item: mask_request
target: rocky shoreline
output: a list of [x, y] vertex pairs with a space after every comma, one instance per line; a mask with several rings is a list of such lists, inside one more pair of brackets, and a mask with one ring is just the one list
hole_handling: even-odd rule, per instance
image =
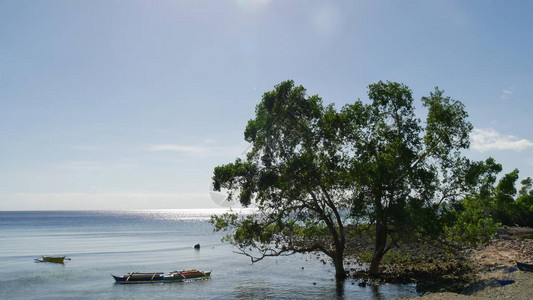
[[533, 273], [519, 271], [516, 267], [516, 261], [524, 262], [529, 264], [533, 263], [533, 229], [517, 228], [517, 227], [504, 230], [499, 230], [499, 235], [483, 248], [467, 250], [465, 254], [469, 259], [475, 275], [465, 291], [458, 293], [445, 292], [431, 293], [427, 293], [419, 298], [426, 299], [525, 299], [533, 299]]
[[352, 246], [347, 259], [349, 267], [348, 277], [358, 280], [361, 286], [389, 283], [416, 283], [418, 292], [424, 295], [420, 298], [428, 299], [533, 299], [533, 273], [516, 270], [516, 261], [533, 264], [533, 228], [514, 228], [500, 229], [497, 236], [492, 239], [490, 243], [481, 247], [459, 251], [452, 253], [430, 246], [404, 245], [391, 252], [391, 261], [383, 260], [380, 277], [371, 277], [361, 266], [367, 266], [363, 257], [365, 252], [370, 250], [369, 244], [359, 242], [357, 246]]

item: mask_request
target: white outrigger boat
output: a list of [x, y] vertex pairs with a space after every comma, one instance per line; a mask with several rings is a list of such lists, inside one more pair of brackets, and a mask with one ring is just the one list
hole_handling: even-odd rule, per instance
[[112, 275], [116, 282], [121, 284], [144, 283], [160, 283], [181, 282], [188, 281], [203, 280], [210, 279], [211, 271], [200, 271], [193, 269], [191, 270], [174, 271], [167, 274], [165, 274], [162, 272], [145, 273], [139, 272], [133, 272], [118, 276]]

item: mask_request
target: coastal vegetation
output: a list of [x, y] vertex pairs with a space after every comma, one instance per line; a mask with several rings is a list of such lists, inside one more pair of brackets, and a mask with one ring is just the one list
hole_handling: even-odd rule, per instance
[[289, 80], [276, 85], [274, 90], [265, 93], [256, 108], [255, 117], [248, 122], [244, 135], [251, 148], [245, 158], [214, 168], [213, 183], [215, 190], [227, 192], [230, 200], [236, 199], [244, 206], [257, 205], [257, 213], [243, 216], [232, 213], [211, 217], [217, 231], [229, 230], [225, 239], [255, 262], [267, 257], [314, 251], [326, 254], [335, 266], [336, 278], [340, 281], [347, 276], [344, 265], [347, 246], [368, 239], [372, 245], [370, 253], [362, 251], [358, 254], [367, 257], [370, 276], [379, 275], [381, 262], [387, 253], [403, 244], [431, 244], [453, 249], [485, 242], [494, 234], [499, 223], [510, 224], [516, 222], [530, 225], [533, 199], [532, 179], [525, 179], [515, 201], [518, 170], [505, 175], [497, 182], [497, 175], [503, 167], [490, 158], [483, 162], [470, 161], [460, 152], [469, 147], [469, 134], [472, 129], [465, 107], [461, 102], [446, 96], [438, 87], [420, 101], [426, 116], [424, 121], [418, 118], [411, 90], [403, 84], [392, 82], [379, 82], [368, 86], [368, 102], [358, 100], [339, 109], [332, 105], [324, 105], [318, 95], [307, 96], [305, 88]]

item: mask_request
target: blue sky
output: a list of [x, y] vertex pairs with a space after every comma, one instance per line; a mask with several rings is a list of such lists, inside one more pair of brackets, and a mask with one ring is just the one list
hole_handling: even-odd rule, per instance
[[252, 0], [130, 1], [46, 1], [2, 0], [0, 8], [0, 210], [191, 208], [215, 207], [208, 195], [213, 166], [233, 161], [247, 149], [243, 131], [263, 93], [281, 81], [291, 79], [307, 88], [309, 94], [319, 94], [325, 103], [335, 103], [339, 107], [356, 99], [366, 99], [366, 86], [379, 80], [399, 81], [409, 86], [418, 100], [437, 86], [465, 104], [475, 129], [472, 135], [472, 147], [467, 154], [474, 159], [493, 157], [504, 166], [506, 172], [518, 167], [522, 179], [533, 174], [533, 134], [531, 130], [533, 107], [533, 37], [533, 4], [525, 1], [301, 1]]

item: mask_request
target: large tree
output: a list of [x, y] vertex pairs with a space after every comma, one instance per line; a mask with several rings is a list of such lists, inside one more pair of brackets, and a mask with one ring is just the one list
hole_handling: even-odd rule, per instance
[[299, 252], [320, 251], [332, 258], [338, 280], [346, 277], [343, 265], [347, 226], [373, 228], [370, 232], [374, 235], [375, 247], [369, 273], [377, 274], [381, 260], [386, 252], [403, 240], [441, 232], [439, 208], [443, 202], [455, 200], [462, 194], [467, 162], [458, 151], [468, 147], [468, 137], [472, 127], [466, 120], [467, 115], [461, 103], [443, 96], [443, 92], [437, 89], [421, 101], [428, 112], [425, 125], [416, 117], [411, 91], [404, 85], [391, 82], [379, 82], [369, 86], [369, 104], [358, 100], [337, 111], [333, 105], [324, 106], [318, 96], [307, 96], [304, 87], [294, 85], [293, 81], [285, 81], [266, 93], [257, 107], [255, 118], [249, 121], [245, 131], [245, 139], [253, 146], [246, 159], [215, 167], [213, 181], [216, 190], [227, 190], [230, 198], [237, 198], [244, 207], [254, 203], [258, 208], [256, 213], [240, 217], [234, 214], [212, 217], [217, 230], [234, 229], [227, 239], [255, 262], [267, 256], [286, 255]]

